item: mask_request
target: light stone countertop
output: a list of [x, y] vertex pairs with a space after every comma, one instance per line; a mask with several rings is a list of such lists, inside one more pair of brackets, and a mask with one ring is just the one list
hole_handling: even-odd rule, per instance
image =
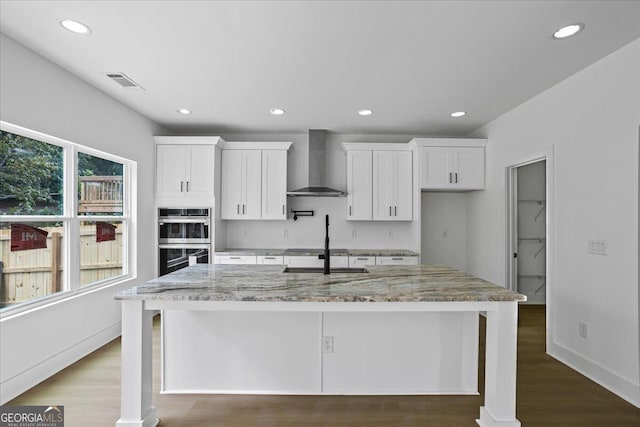
[[319, 273], [283, 273], [283, 266], [247, 265], [224, 265], [196, 264], [123, 291], [116, 294], [115, 299], [124, 300], [206, 301], [263, 302], [433, 302], [456, 301], [526, 301], [525, 296], [459, 271], [443, 266], [367, 266], [368, 273], [341, 273], [326, 275]]

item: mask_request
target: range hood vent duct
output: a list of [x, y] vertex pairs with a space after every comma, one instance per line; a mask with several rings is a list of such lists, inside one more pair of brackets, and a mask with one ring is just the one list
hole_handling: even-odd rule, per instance
[[347, 194], [342, 191], [326, 187], [326, 170], [325, 166], [326, 162], [326, 141], [327, 131], [320, 129], [311, 129], [308, 134], [309, 145], [308, 156], [308, 186], [292, 191], [287, 192], [287, 196], [300, 197], [343, 197]]

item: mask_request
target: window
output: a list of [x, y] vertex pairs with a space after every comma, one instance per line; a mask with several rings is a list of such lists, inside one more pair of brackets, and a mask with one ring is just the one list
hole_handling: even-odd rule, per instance
[[18, 307], [52, 295], [77, 291], [90, 285], [108, 284], [127, 276], [130, 215], [127, 199], [129, 193], [131, 162], [125, 159], [12, 125], [0, 121], [0, 311]]

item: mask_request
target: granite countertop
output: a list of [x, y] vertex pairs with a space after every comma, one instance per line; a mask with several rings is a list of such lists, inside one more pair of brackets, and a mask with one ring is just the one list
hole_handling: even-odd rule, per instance
[[326, 275], [319, 273], [282, 273], [283, 266], [247, 265], [224, 265], [196, 264], [115, 294], [115, 298], [121, 300], [215, 301], [286, 302], [433, 302], [456, 301], [526, 301], [525, 296], [459, 271], [443, 266], [371, 266], [368, 273], [342, 273]]
[[[215, 252], [215, 255], [222, 256], [315, 256], [324, 253], [323, 249], [319, 248], [313, 249], [299, 249], [295, 248], [283, 249], [274, 249], [238, 248], [231, 248]], [[336, 249], [330, 248], [331, 256], [418, 256], [417, 252], [401, 249]]]

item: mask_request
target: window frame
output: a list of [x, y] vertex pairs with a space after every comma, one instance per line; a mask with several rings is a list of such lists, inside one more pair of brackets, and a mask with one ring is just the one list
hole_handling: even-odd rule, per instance
[[[63, 206], [62, 215], [0, 215], [0, 222], [12, 223], [62, 222], [64, 231], [62, 261], [63, 270], [62, 279], [62, 291], [18, 303], [0, 310], [0, 319], [62, 300], [74, 297], [80, 294], [115, 285], [136, 278], [135, 257], [136, 237], [134, 231], [135, 204], [132, 197], [136, 171], [136, 161], [88, 147], [50, 135], [0, 120], [0, 130], [63, 148]], [[122, 186], [123, 190], [123, 207], [121, 215], [78, 215], [78, 156], [79, 152], [122, 164], [123, 168]], [[117, 276], [83, 285], [80, 285], [80, 224], [84, 221], [122, 222], [122, 274]]]

